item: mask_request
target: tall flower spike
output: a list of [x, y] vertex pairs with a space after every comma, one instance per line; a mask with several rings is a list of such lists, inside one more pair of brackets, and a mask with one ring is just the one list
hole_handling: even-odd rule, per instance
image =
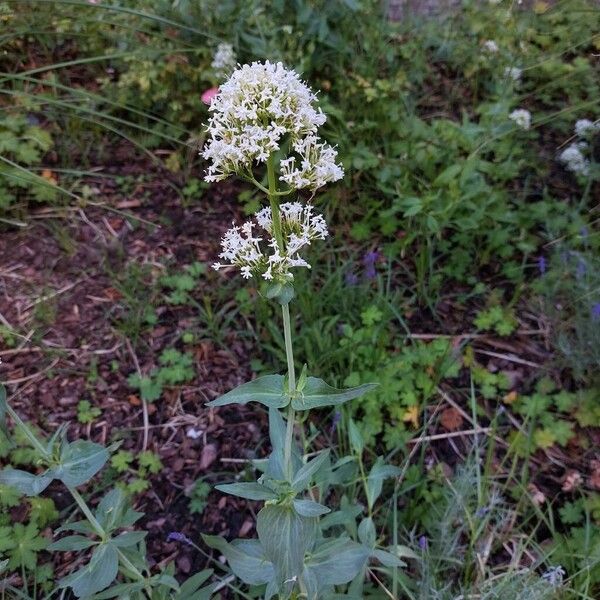
[[[254, 221], [248, 221], [240, 227], [235, 226], [226, 232], [221, 242], [222, 251], [219, 256], [230, 264], [239, 267], [243, 278], [258, 276], [266, 280], [289, 281], [294, 279], [290, 269], [294, 267], [310, 268], [310, 264], [300, 256], [300, 252], [314, 240], [324, 240], [328, 235], [327, 225], [323, 217], [314, 213], [312, 205], [303, 205], [298, 202], [280, 204], [281, 226], [283, 241], [283, 249], [280, 249], [272, 231], [271, 208], [265, 208], [255, 214]], [[261, 228], [269, 235], [268, 239], [254, 236], [253, 231], [256, 226]], [[216, 263], [212, 267], [217, 270], [227, 265]]]
[[265, 162], [271, 153], [279, 149], [282, 138], [287, 135], [293, 143], [310, 134], [315, 134], [326, 118], [320, 109], [315, 108], [316, 96], [300, 79], [297, 73], [284, 67], [282, 63], [256, 62], [238, 68], [220, 88], [220, 92], [213, 100], [209, 109], [213, 114], [208, 125], [209, 139], [202, 153], [203, 157], [211, 161], [205, 180], [210, 181], [219, 181], [234, 173], [247, 173], [255, 162]]

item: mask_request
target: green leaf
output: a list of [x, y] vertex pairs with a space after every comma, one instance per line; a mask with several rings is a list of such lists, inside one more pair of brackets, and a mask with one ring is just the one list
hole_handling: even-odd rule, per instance
[[399, 468], [391, 465], [386, 465], [381, 457], [378, 457], [369, 474], [367, 480], [367, 500], [370, 508], [373, 508], [374, 505], [381, 493], [384, 479], [398, 476], [401, 471]]
[[258, 514], [256, 527], [260, 541], [267, 559], [271, 561], [275, 569], [276, 580], [281, 590], [285, 590], [284, 597], [287, 597], [293, 588], [294, 584], [302, 574], [305, 553], [312, 547], [316, 535], [317, 519], [299, 516], [292, 507], [280, 505], [266, 505]]
[[273, 565], [266, 557], [262, 547], [258, 540], [237, 540], [237, 543], [230, 544], [225, 540], [219, 536], [213, 536], [202, 534], [202, 538], [208, 546], [217, 550], [225, 556], [234, 574], [244, 582], [250, 585], [260, 585], [265, 584], [273, 578], [274, 574], [274, 569]]
[[376, 540], [376, 534], [375, 527], [373, 521], [370, 517], [366, 517], [360, 522], [358, 529], [358, 536], [360, 541], [366, 546], [371, 549], [375, 548]]
[[221, 406], [231, 404], [245, 404], [251, 401], [255, 401], [263, 404], [271, 408], [283, 408], [289, 404], [289, 396], [285, 393], [284, 386], [284, 377], [281, 375], [267, 375], [243, 384], [207, 404], [207, 406]]
[[191, 594], [197, 592], [200, 587], [213, 575], [214, 571], [213, 569], [206, 569], [197, 573], [181, 584], [178, 596], [177, 597], [181, 600], [187, 599], [192, 600]]
[[144, 584], [140, 582], [136, 582], [134, 583], [130, 583], [118, 584], [98, 594], [91, 596], [88, 600], [106, 600], [118, 597], [122, 597], [126, 600], [130, 598], [134, 598], [133, 593], [140, 592], [144, 589]]
[[216, 489], [224, 493], [251, 500], [272, 500], [277, 499], [277, 494], [267, 487], [258, 483], [233, 483], [231, 484], [223, 484], [215, 486]]
[[119, 548], [124, 548], [134, 546], [143, 540], [146, 536], [148, 532], [142, 531], [133, 531], [129, 532], [125, 532], [115, 537], [111, 540], [114, 545]]
[[368, 548], [348, 538], [342, 538], [329, 541], [319, 547], [315, 553], [310, 556], [306, 563], [306, 567], [316, 577], [320, 587], [330, 585], [341, 585], [350, 582], [362, 569], [365, 565], [370, 553]]
[[350, 418], [348, 424], [348, 432], [350, 443], [356, 455], [361, 456], [363, 452], [364, 448], [364, 441], [359, 429], [352, 418]]
[[53, 479], [52, 475], [47, 472], [40, 475], [35, 475], [21, 470], [13, 469], [8, 467], [0, 471], [0, 484], [7, 485], [16, 489], [21, 493], [28, 496], [36, 496], [46, 489]]
[[307, 410], [319, 407], [339, 405], [345, 402], [359, 397], [374, 389], [379, 384], [365, 384], [355, 387], [342, 390], [331, 387], [321, 379], [313, 377], [308, 377], [304, 391], [297, 397], [292, 399], [292, 407], [297, 411]]
[[401, 560], [396, 556], [390, 552], [379, 549], [372, 550], [371, 557], [372, 557], [380, 561], [384, 566], [391, 567], [405, 567], [406, 563]]
[[45, 549], [48, 545], [48, 540], [44, 537], [39, 535], [39, 530], [34, 523], [30, 523], [26, 526], [21, 523], [15, 523], [13, 526], [13, 545], [9, 552], [10, 560], [8, 569], [12, 570], [23, 567], [32, 571], [36, 569], [37, 563], [37, 553]]
[[119, 527], [129, 526], [125, 522], [124, 515], [127, 515], [129, 511], [125, 512], [127, 500], [125, 494], [119, 487], [113, 489], [104, 496], [96, 509], [95, 516], [101, 526], [105, 531], [110, 532]]
[[311, 500], [301, 499], [294, 499], [293, 504], [294, 508], [299, 515], [306, 517], [317, 517], [330, 512], [329, 508]]
[[60, 587], [70, 587], [75, 595], [79, 598], [85, 597], [100, 592], [111, 584], [117, 576], [118, 572], [118, 554], [117, 549], [112, 543], [105, 543], [98, 546], [94, 551], [88, 564], [75, 572], [60, 580], [59, 583]]
[[88, 538], [81, 536], [76, 535], [72, 536], [67, 536], [51, 544], [48, 548], [49, 551], [77, 551], [84, 550], [92, 546], [97, 544], [97, 542]]
[[55, 477], [59, 479], [67, 486], [75, 487], [84, 484], [103, 468], [109, 458], [109, 452], [104, 446], [85, 440], [78, 440], [64, 446], [61, 452], [60, 463], [58, 467], [53, 470]]
[[327, 449], [319, 454], [319, 455], [309, 462], [301, 467], [296, 474], [292, 482], [292, 488], [295, 492], [299, 492], [307, 488], [309, 485], [313, 476], [329, 457], [330, 451]]

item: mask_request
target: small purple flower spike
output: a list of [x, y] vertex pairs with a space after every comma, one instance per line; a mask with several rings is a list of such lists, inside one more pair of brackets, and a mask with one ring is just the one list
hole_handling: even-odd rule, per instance
[[342, 416], [340, 411], [335, 411], [334, 415], [332, 419], [332, 423], [330, 429], [330, 435], [334, 434], [340, 421]]
[[580, 258], [578, 261], [576, 272], [576, 276], [578, 280], [582, 279], [584, 276], [587, 270], [587, 268], [586, 264], [584, 260]]
[[375, 251], [370, 251], [365, 254], [362, 261], [365, 268], [365, 275], [366, 279], [374, 279], [377, 274], [375, 267], [375, 265], [379, 257], [379, 253]]
[[418, 542], [419, 548], [423, 551], [425, 551], [428, 547], [428, 541], [427, 536], [423, 535], [418, 538]]
[[591, 317], [594, 322], [600, 321], [600, 302], [598, 302], [591, 306]]
[[540, 275], [544, 275], [546, 271], [547, 267], [547, 262], [544, 256], [540, 256], [538, 259], [538, 267], [540, 274]]
[[357, 285], [359, 280], [358, 279], [357, 275], [352, 272], [348, 272], [345, 276], [345, 281], [346, 285], [350, 287], [355, 286]]
[[182, 533], [178, 532], [170, 532], [167, 538], [167, 542], [171, 542], [174, 541], [186, 544], [186, 545], [193, 546], [193, 542], [186, 536]]

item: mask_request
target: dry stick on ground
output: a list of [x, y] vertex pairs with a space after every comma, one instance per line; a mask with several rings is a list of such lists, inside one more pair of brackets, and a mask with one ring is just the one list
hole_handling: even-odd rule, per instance
[[[149, 433], [149, 424], [148, 407], [147, 402], [140, 392], [140, 399], [142, 403], [143, 413], [143, 443], [142, 452], [146, 451], [148, 443]], [[138, 375], [141, 379], [142, 374], [138, 359], [129, 339], [125, 338], [126, 345], [134, 363]]]

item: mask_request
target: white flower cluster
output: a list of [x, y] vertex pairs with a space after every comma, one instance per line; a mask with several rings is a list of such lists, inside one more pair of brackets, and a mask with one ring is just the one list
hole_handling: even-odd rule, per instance
[[522, 74], [522, 70], [516, 67], [507, 67], [504, 72], [505, 77], [512, 79], [514, 83], [519, 83], [521, 79]]
[[218, 78], [222, 78], [227, 76], [236, 68], [236, 56], [232, 45], [227, 43], [220, 43], [217, 47], [211, 66]]
[[[294, 267], [311, 267], [298, 253], [316, 239], [325, 239], [328, 235], [326, 222], [321, 215], [313, 213], [313, 207], [296, 202], [280, 204], [281, 218], [281, 230], [283, 238], [283, 248], [279, 247], [272, 230], [272, 217], [270, 208], [265, 208], [254, 215], [254, 221], [249, 220], [240, 227], [236, 226], [226, 232], [221, 242], [222, 251], [218, 257], [239, 268], [243, 277], [248, 279], [254, 276], [261, 276], [266, 280], [288, 281], [294, 279], [290, 269]], [[265, 239], [254, 234], [255, 227], [261, 229], [267, 233], [269, 237]], [[217, 271], [227, 265], [215, 263], [212, 267]]]
[[579, 137], [579, 141], [573, 143], [566, 147], [558, 156], [558, 160], [564, 164], [566, 169], [577, 175], [586, 176], [590, 173], [590, 161], [585, 154], [589, 147], [589, 140], [595, 133], [600, 131], [600, 122], [593, 122], [588, 119], [580, 119], [575, 124], [574, 129], [575, 135]]
[[600, 131], [600, 122], [593, 122], [588, 119], [579, 119], [575, 124], [574, 130], [576, 135], [580, 137], [585, 138], [589, 137], [595, 133]]
[[492, 40], [488, 40], [484, 42], [483, 46], [484, 50], [485, 50], [490, 53], [496, 53], [500, 50], [496, 42]]
[[281, 170], [280, 179], [290, 187], [296, 189], [309, 188], [314, 190], [328, 183], [341, 179], [344, 175], [343, 168], [336, 163], [337, 151], [329, 145], [320, 142], [317, 136], [311, 134], [295, 142], [292, 147], [299, 157], [292, 156], [282, 160], [280, 164]]
[[[342, 177], [343, 171], [333, 163], [336, 153], [333, 148], [318, 142], [317, 129], [327, 120], [321, 110], [315, 107], [316, 97], [294, 71], [286, 69], [281, 63], [255, 62], [238, 68], [220, 88], [220, 92], [212, 101], [209, 109], [213, 114], [208, 125], [209, 139], [202, 153], [203, 157], [211, 161], [205, 180], [217, 181], [235, 173], [248, 175], [254, 162], [265, 162], [271, 154], [279, 149], [284, 137], [289, 140], [296, 151], [302, 154], [304, 161], [296, 171], [293, 162], [285, 162], [288, 184], [296, 187], [294, 183], [307, 183], [301, 187], [315, 188], [327, 181], [333, 181]], [[317, 161], [308, 165], [305, 160]]]
[[516, 109], [510, 113], [509, 118], [511, 120], [519, 127], [525, 130], [529, 129], [531, 125], [531, 114], [528, 110], [524, 109]]
[[568, 146], [559, 156], [559, 161], [565, 164], [565, 168], [577, 175], [585, 176], [589, 174], [590, 164], [589, 160], [584, 155], [582, 151], [588, 146], [585, 142], [578, 142]]

